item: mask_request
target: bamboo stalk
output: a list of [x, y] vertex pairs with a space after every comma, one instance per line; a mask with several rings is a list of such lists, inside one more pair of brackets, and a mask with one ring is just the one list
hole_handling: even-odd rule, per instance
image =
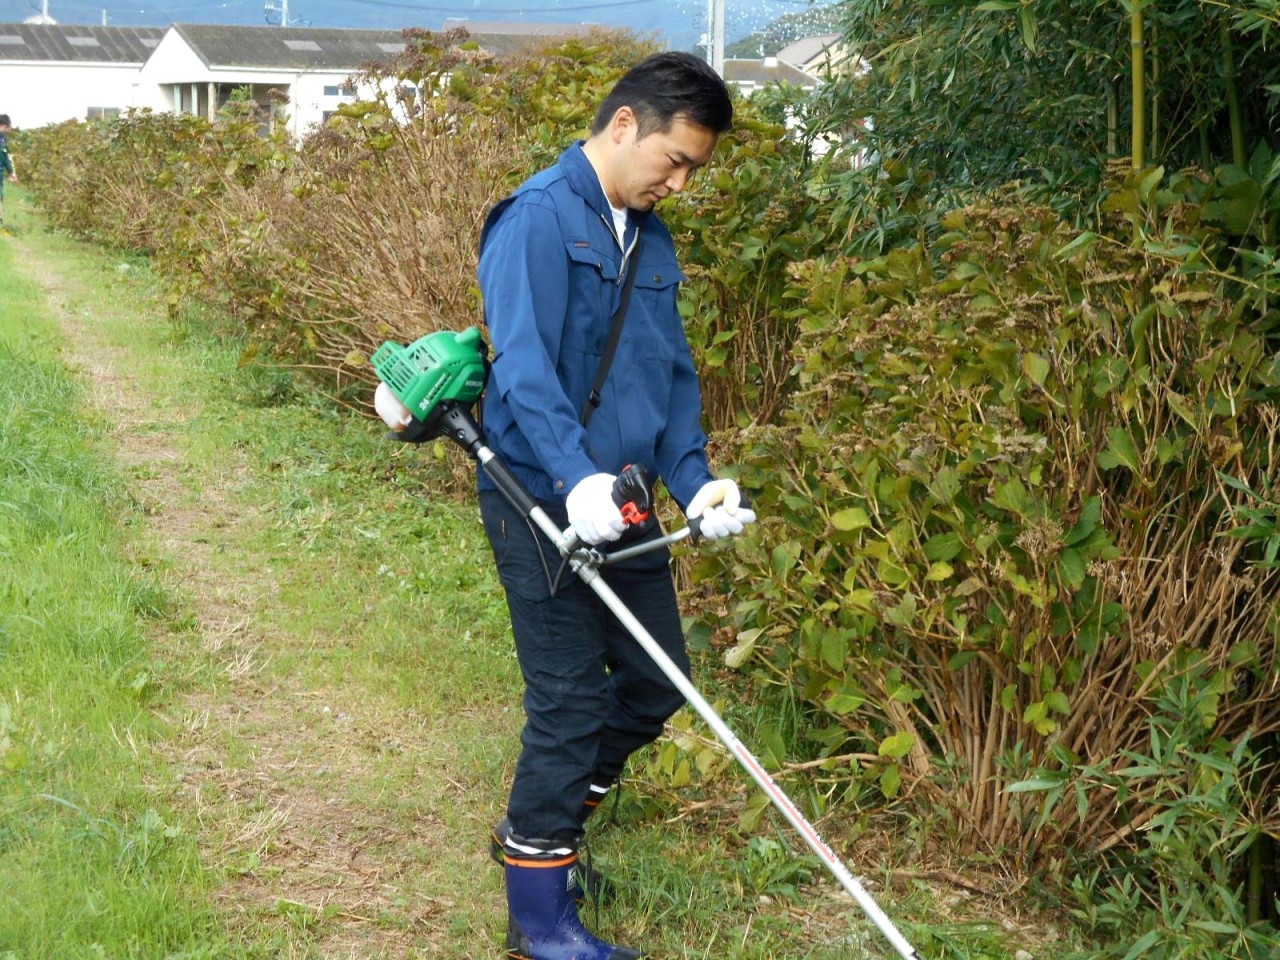
[[1229, 24], [1224, 18], [1220, 30], [1222, 49], [1222, 58], [1228, 105], [1232, 147], [1232, 163], [1244, 169], [1247, 165], [1247, 156], [1244, 135], [1243, 116], [1240, 101], [1232, 38]]
[[1130, 30], [1132, 90], [1131, 149], [1131, 165], [1133, 170], [1141, 169], [1146, 165], [1145, 152], [1145, 48], [1144, 14], [1141, 8], [1135, 8], [1130, 15]]
[[1151, 99], [1149, 125], [1150, 131], [1150, 144], [1149, 153], [1152, 158], [1159, 157], [1160, 107], [1160, 93], [1159, 88], [1160, 66], [1160, 59], [1157, 53], [1158, 49], [1158, 28], [1153, 24], [1151, 30], [1152, 34], [1151, 81], [1150, 85]]
[[1105, 88], [1106, 110], [1106, 152], [1109, 157], [1115, 157], [1118, 153], [1119, 99], [1118, 91], [1114, 81], [1108, 81]]

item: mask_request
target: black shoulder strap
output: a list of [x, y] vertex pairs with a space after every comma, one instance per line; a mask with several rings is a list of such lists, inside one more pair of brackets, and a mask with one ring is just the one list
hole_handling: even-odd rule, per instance
[[616, 354], [623, 328], [625, 317], [638, 269], [638, 262], [641, 243], [638, 234], [628, 261], [627, 275], [625, 279], [619, 307], [612, 317], [609, 334], [581, 420], [583, 428], [587, 427], [596, 408], [600, 405], [602, 398], [601, 392]]

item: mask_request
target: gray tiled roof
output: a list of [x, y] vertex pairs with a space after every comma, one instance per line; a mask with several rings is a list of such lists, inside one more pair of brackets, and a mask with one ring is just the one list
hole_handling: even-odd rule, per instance
[[400, 30], [305, 28], [300, 27], [274, 28], [258, 26], [174, 24], [173, 28], [181, 35], [206, 65], [212, 67], [249, 67], [332, 70], [355, 70], [367, 62], [388, 59], [404, 47], [404, 41]]
[[165, 27], [145, 27], [4, 23], [0, 23], [0, 61], [39, 61], [44, 62], [140, 64], [145, 62], [166, 32]]
[[605, 29], [593, 24], [572, 24], [529, 22], [473, 21], [463, 19], [449, 18], [444, 21], [442, 31], [461, 29], [467, 31], [471, 40], [484, 51], [496, 56], [530, 56], [563, 42], [572, 37], [588, 34], [594, 30]]
[[806, 37], [789, 44], [777, 53], [777, 58], [782, 61], [797, 66], [802, 67], [817, 57], [841, 39], [841, 34], [828, 34]]
[[477, 38], [490, 35], [531, 36], [569, 36], [583, 33], [592, 29], [596, 26], [587, 24], [505, 21], [478, 21], [455, 17], [445, 18], [442, 31], [461, 27]]
[[752, 83], [762, 86], [776, 82], [785, 82], [805, 88], [814, 88], [817, 84], [815, 79], [788, 63], [777, 62], [773, 65], [768, 65], [762, 60], [738, 59], [726, 59], [724, 63], [724, 78], [726, 82], [741, 83]]

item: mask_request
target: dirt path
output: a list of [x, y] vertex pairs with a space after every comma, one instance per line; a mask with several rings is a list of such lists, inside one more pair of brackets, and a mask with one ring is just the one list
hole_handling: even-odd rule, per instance
[[[43, 288], [66, 336], [66, 363], [81, 376], [104, 423], [130, 494], [145, 518], [145, 535], [136, 538], [137, 563], [162, 567], [166, 584], [180, 595], [191, 626], [178, 639], [177, 661], [214, 663], [217, 682], [196, 685], [175, 709], [181, 728], [171, 742], [177, 789], [198, 821], [205, 861], [225, 869], [228, 879], [218, 896], [246, 928], [266, 925], [283, 944], [279, 957], [374, 958], [431, 955], [430, 943], [444, 932], [440, 913], [450, 904], [418, 900], [411, 907], [397, 891], [410, 847], [430, 844], [434, 827], [428, 815], [407, 828], [379, 815], [376, 803], [361, 809], [335, 796], [330, 784], [356, 776], [361, 753], [351, 747], [371, 721], [349, 706], [341, 727], [297, 723], [299, 712], [325, 711], [315, 700], [323, 695], [263, 670], [280, 640], [259, 614], [274, 588], [270, 564], [246, 545], [266, 521], [241, 494], [247, 475], [246, 457], [234, 448], [221, 452], [218, 474], [193, 476], [180, 433], [172, 428], [173, 406], [155, 401], [155, 373], [140, 372], [133, 352], [112, 335], [94, 296], [81, 277], [65, 274], [32, 243], [18, 235], [21, 262]], [[175, 645], [173, 633], [165, 633], [156, 646]], [[241, 757], [228, 763], [229, 744]], [[237, 557], [230, 565], [220, 553]]]

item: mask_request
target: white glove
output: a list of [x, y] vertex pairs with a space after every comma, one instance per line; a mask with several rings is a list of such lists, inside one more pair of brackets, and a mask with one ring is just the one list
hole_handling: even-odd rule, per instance
[[701, 518], [700, 532], [703, 539], [714, 540], [742, 532], [746, 524], [755, 522], [756, 516], [753, 510], [741, 506], [741, 495], [736, 483], [729, 479], [718, 479], [704, 484], [689, 504], [685, 514], [690, 519]]
[[618, 507], [613, 501], [612, 494], [616, 476], [604, 472], [585, 477], [569, 493], [566, 503], [568, 521], [578, 539], [589, 545], [595, 545], [605, 541], [617, 540], [625, 529], [625, 523]]

